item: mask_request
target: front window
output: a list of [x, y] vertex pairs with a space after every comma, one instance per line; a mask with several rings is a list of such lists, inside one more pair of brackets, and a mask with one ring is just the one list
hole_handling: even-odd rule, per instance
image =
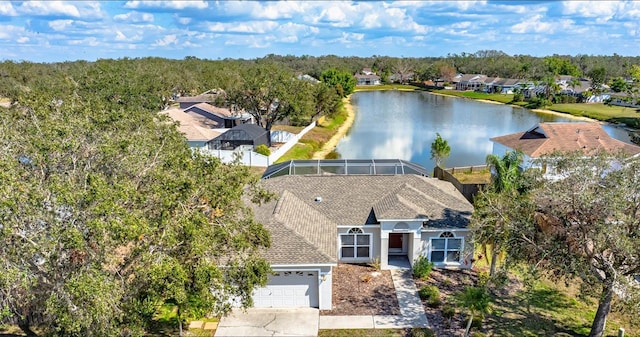
[[452, 232], [444, 232], [437, 238], [431, 238], [431, 251], [430, 260], [434, 263], [459, 263], [461, 259], [463, 245], [462, 238], [456, 238]]
[[358, 228], [352, 228], [345, 234], [340, 234], [341, 250], [341, 258], [370, 258], [371, 248], [371, 234], [363, 233], [362, 229]]

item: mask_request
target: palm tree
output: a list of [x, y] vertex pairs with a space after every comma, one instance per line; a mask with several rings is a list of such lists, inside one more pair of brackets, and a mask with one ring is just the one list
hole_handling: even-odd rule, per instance
[[548, 77], [543, 78], [542, 83], [544, 86], [545, 94], [545, 98], [549, 101], [551, 102], [551, 97], [556, 95], [560, 90], [560, 87], [555, 78], [555, 77], [550, 76]]
[[476, 210], [473, 216], [473, 225], [477, 230], [475, 237], [477, 242], [481, 243], [486, 252], [487, 245], [491, 246], [492, 250], [489, 275], [494, 276], [498, 258], [505, 248], [505, 239], [508, 235], [509, 219], [513, 217], [510, 212], [509, 201], [519, 197], [520, 192], [523, 192], [522, 175], [519, 165], [522, 163], [524, 155], [521, 151], [508, 151], [503, 157], [491, 154], [487, 156], [486, 161], [491, 168], [492, 176], [492, 182], [488, 189], [479, 193], [474, 201]]
[[474, 316], [488, 312], [490, 307], [490, 297], [485, 287], [466, 287], [464, 291], [456, 295], [456, 297], [458, 304], [467, 310], [469, 318], [464, 335], [464, 337], [468, 337], [471, 326]]
[[436, 166], [441, 167], [441, 166], [449, 155], [451, 150], [449, 145], [447, 141], [443, 139], [439, 133], [436, 133], [436, 138], [431, 145], [431, 159], [436, 159]]
[[491, 167], [492, 179], [492, 184], [491, 186], [494, 191], [498, 192], [518, 190], [521, 176], [522, 176], [520, 166], [524, 158], [524, 153], [518, 150], [507, 151], [503, 157], [500, 157], [494, 154], [491, 154], [486, 157], [486, 164]]

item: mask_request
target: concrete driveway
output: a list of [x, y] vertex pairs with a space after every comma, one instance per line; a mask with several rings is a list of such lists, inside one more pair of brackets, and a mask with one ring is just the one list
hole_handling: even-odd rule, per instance
[[251, 308], [243, 312], [240, 310], [234, 310], [232, 314], [221, 319], [218, 325], [215, 335], [216, 337], [225, 336], [317, 336], [318, 332], [319, 314], [319, 310], [314, 308], [277, 309], [271, 308]]

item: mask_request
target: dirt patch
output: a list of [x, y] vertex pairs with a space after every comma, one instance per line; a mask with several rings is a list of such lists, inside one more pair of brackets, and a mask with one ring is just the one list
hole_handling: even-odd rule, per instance
[[333, 310], [321, 310], [320, 315], [399, 315], [400, 311], [390, 271], [386, 270], [382, 271], [378, 271], [372, 266], [360, 264], [340, 264], [333, 269], [333, 282], [332, 297]]
[[436, 335], [440, 337], [454, 337], [463, 336], [466, 325], [465, 315], [457, 309], [455, 315], [451, 318], [445, 318], [442, 314], [442, 308], [446, 305], [450, 305], [455, 306], [454, 298], [454, 294], [461, 292], [468, 286], [472, 286], [476, 285], [477, 279], [477, 275], [475, 271], [471, 270], [456, 270], [434, 269], [426, 280], [418, 279], [413, 278], [418, 290], [427, 285], [431, 285], [436, 286], [439, 290], [442, 304], [435, 308], [430, 307], [424, 300], [423, 305], [428, 321]]

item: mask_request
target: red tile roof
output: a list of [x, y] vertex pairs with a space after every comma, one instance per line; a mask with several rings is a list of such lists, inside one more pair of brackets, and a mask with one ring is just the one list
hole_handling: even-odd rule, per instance
[[599, 123], [539, 123], [537, 126], [527, 131], [491, 138], [492, 141], [513, 149], [518, 149], [530, 157], [534, 158], [549, 154], [555, 151], [568, 152], [581, 151], [586, 154], [592, 154], [598, 151], [603, 150], [610, 152], [622, 151], [628, 155], [636, 155], [640, 153], [640, 147], [635, 145], [626, 143], [610, 137], [605, 131]]

